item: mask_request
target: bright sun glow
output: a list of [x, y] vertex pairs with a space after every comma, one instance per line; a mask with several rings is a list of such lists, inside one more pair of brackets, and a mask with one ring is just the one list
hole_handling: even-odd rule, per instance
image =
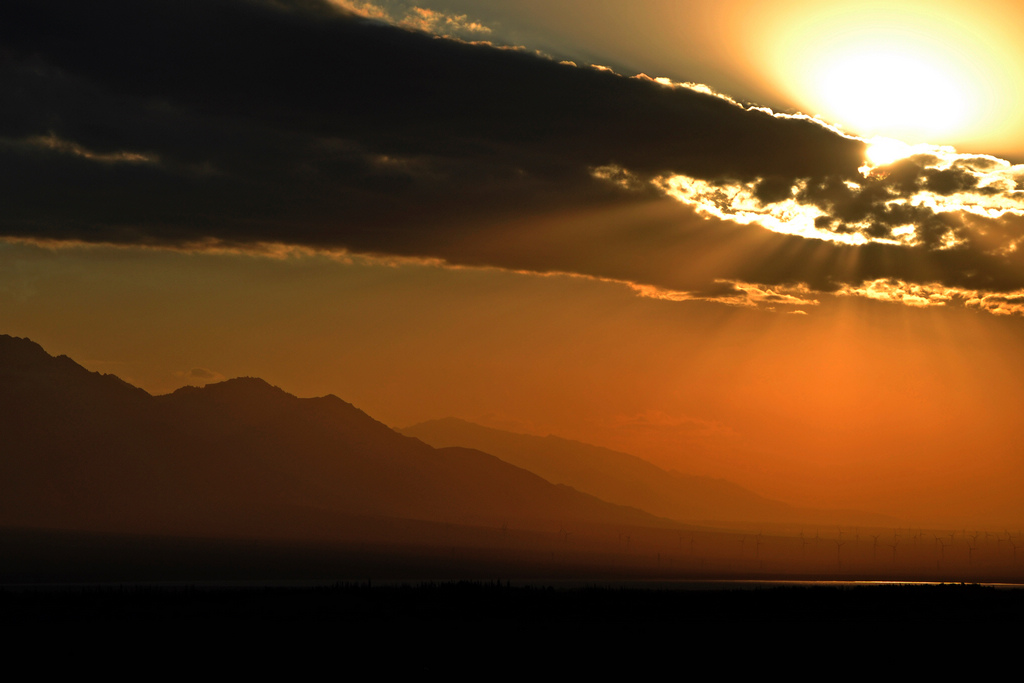
[[885, 44], [875, 45], [869, 41], [861, 46], [852, 45], [821, 60], [815, 70], [817, 85], [823, 107], [840, 115], [849, 128], [861, 134], [876, 135], [883, 133], [906, 139], [938, 139], [963, 127], [967, 121], [973, 93], [971, 85], [962, 75], [943, 63], [943, 57]]
[[751, 46], [766, 77], [800, 111], [841, 126], [847, 132], [868, 138], [882, 136], [917, 143], [952, 145], [962, 151], [997, 151], [1024, 148], [1024, 138], [1020, 133], [1024, 118], [1019, 83], [1024, 82], [1020, 41], [1014, 39], [1006, 26], [991, 20], [997, 13], [980, 16], [963, 4], [944, 0], [903, 0], [899, 2], [784, 0], [782, 9], [773, 3], [770, 11], [756, 6], [747, 20]]
[[889, 138], [875, 137], [868, 141], [869, 145], [866, 154], [868, 163], [874, 167], [887, 165], [897, 160], [909, 156], [915, 152], [916, 148], [901, 141]]

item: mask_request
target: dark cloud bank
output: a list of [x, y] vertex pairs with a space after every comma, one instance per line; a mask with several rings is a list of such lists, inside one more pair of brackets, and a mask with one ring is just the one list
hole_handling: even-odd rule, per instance
[[[1016, 259], [978, 242], [960, 219], [925, 208], [897, 210], [883, 202], [924, 189], [944, 196], [980, 187], [970, 169], [939, 169], [912, 160], [867, 184], [860, 172], [866, 145], [806, 119], [778, 117], [699, 92], [546, 60], [521, 51], [457, 42], [353, 17], [317, 0], [73, 0], [5, 0], [0, 6], [0, 234], [9, 237], [179, 246], [209, 240], [230, 244], [271, 242], [445, 259], [455, 263], [576, 272], [698, 292], [723, 279], [776, 284], [806, 283], [823, 291], [880, 277], [1006, 291], [1024, 286]], [[822, 229], [885, 238], [898, 225], [912, 225], [919, 238], [915, 247], [881, 244], [845, 246], [697, 216], [691, 208], [662, 196], [647, 180], [679, 174], [720, 184], [746, 184], [766, 207], [791, 198], [823, 210]], [[596, 167], [627, 168], [629, 183], [597, 178]], [[957, 249], [935, 249], [943, 234], [961, 234]], [[708, 268], [704, 255], [725, 251], [733, 255]], [[1020, 231], [999, 223], [1007, 244]]]

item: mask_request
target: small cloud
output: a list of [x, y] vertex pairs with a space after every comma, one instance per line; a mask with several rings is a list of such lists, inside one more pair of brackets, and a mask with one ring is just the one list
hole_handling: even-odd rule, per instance
[[385, 22], [396, 26], [428, 33], [447, 38], [458, 38], [491, 33], [491, 29], [479, 22], [469, 19], [467, 15], [448, 14], [432, 9], [415, 6], [401, 10], [390, 11], [382, 5], [358, 0], [329, 0], [332, 4], [354, 14], [366, 18]]
[[889, 278], [871, 281], [867, 281], [857, 286], [845, 285], [834, 293], [839, 296], [854, 296], [920, 308], [940, 307], [950, 305], [958, 305], [983, 311], [996, 315], [1024, 315], [1024, 289], [1007, 292], [988, 292], [967, 288], [947, 286], [937, 282], [920, 284]]
[[362, 17], [372, 19], [394, 23], [389, 13], [382, 7], [373, 3], [354, 0], [328, 0], [334, 5]]
[[609, 164], [589, 169], [592, 176], [612, 183], [624, 189], [631, 190], [641, 190], [647, 187], [647, 183], [643, 179], [615, 164]]
[[1024, 289], [1007, 293], [974, 293], [977, 295], [967, 299], [963, 302], [966, 307], [978, 309], [996, 315], [1024, 315]]
[[124, 150], [101, 152], [89, 149], [82, 145], [70, 140], [62, 138], [50, 131], [47, 135], [33, 136], [22, 139], [0, 139], [0, 145], [13, 148], [23, 147], [34, 148], [64, 155], [72, 156], [96, 162], [112, 164], [119, 163], [137, 164], [144, 163], [156, 163], [160, 160], [152, 155]]
[[466, 15], [452, 15], [424, 8], [414, 7], [407, 12], [398, 25], [446, 37], [452, 37], [460, 33], [483, 34], [491, 33], [491, 29], [483, 24], [468, 19]]
[[819, 305], [819, 300], [811, 298], [812, 290], [805, 284], [775, 286], [730, 280], [715, 280], [715, 284], [719, 285], [716, 292], [699, 293], [669, 290], [651, 285], [628, 282], [624, 283], [642, 297], [670, 301], [698, 301], [720, 303], [734, 306], [759, 307], [774, 311], [776, 305]]
[[184, 380], [190, 385], [201, 386], [211, 383], [224, 381], [226, 377], [220, 373], [204, 368], [197, 367], [187, 371], [183, 371], [175, 372], [176, 376]]
[[643, 412], [630, 415], [615, 415], [610, 422], [611, 426], [624, 429], [680, 433], [690, 436], [714, 436], [733, 435], [735, 431], [720, 422], [684, 415], [671, 415], [659, 410], [648, 410]]
[[934, 283], [930, 284], [916, 284], [894, 279], [879, 279], [869, 282], [865, 282], [858, 286], [845, 285], [834, 293], [839, 296], [856, 296], [875, 300], [902, 304], [921, 308], [939, 306], [944, 306], [958, 296], [963, 296], [964, 291]]

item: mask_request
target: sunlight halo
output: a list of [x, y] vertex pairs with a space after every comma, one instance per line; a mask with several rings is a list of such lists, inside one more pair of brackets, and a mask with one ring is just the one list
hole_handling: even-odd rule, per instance
[[752, 64], [797, 110], [841, 126], [845, 132], [865, 138], [883, 136], [908, 142], [953, 145], [959, 150], [981, 151], [1006, 155], [1024, 150], [1023, 133], [1024, 51], [1003, 22], [991, 19], [1001, 13], [984, 13], [953, 2], [854, 2], [816, 3], [792, 0], [769, 11], [756, 8], [744, 20]]

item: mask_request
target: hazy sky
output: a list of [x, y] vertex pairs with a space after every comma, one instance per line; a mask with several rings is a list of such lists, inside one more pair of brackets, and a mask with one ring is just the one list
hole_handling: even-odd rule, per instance
[[1024, 396], [1024, 266], [1018, 248], [1024, 233], [1024, 107], [1020, 106], [1024, 56], [1011, 31], [1023, 11], [1008, 3], [894, 3], [593, 1], [389, 2], [286, 0], [126, 1], [6, 0], [0, 11], [0, 333], [31, 337], [48, 349], [157, 393], [240, 375], [257, 375], [299, 396], [334, 393], [394, 426], [450, 415], [534, 433], [554, 433], [629, 451], [682, 471], [725, 477], [769, 495], [807, 504], [855, 506], [924, 519], [1024, 520], [1022, 433], [1015, 414]]

